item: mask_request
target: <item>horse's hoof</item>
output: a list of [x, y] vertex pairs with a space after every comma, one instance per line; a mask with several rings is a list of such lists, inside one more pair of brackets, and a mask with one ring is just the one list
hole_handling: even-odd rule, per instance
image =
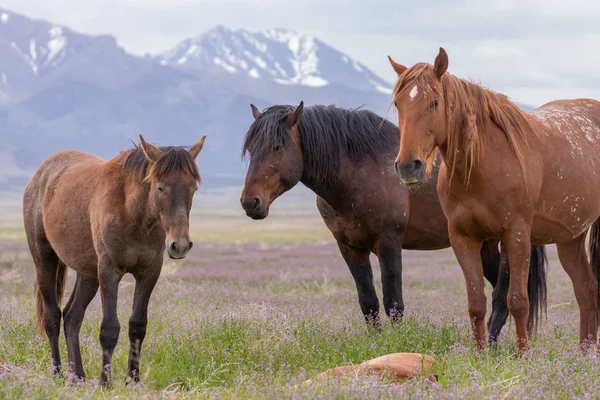
[[141, 382], [139, 376], [136, 375], [132, 376], [130, 375], [126, 377], [125, 382], [126, 385], [135, 385]]

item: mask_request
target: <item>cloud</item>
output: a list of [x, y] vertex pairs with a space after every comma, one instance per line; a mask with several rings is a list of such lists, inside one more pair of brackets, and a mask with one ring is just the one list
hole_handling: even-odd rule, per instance
[[375, 2], [360, 2], [349, 0], [305, 0], [298, 2], [275, 0], [172, 0], [168, 2], [160, 0], [61, 0], [4, 0], [4, 6], [29, 16], [50, 20], [86, 33], [114, 35], [127, 50], [139, 54], [162, 51], [173, 46], [181, 39], [198, 34], [220, 24], [233, 28], [262, 29], [274, 27], [285, 27], [312, 34], [366, 64], [387, 80], [392, 81], [396, 78], [385, 57], [390, 54], [398, 61], [408, 65], [422, 61], [432, 62], [440, 45], [448, 51], [450, 58], [450, 71], [461, 77], [474, 79], [519, 101], [538, 105], [553, 99], [586, 96], [600, 99], [600, 54], [597, 50], [600, 42], [600, 2], [593, 0], [459, 0], [449, 1], [425, 0], [406, 2], [395, 0], [382, 0]]

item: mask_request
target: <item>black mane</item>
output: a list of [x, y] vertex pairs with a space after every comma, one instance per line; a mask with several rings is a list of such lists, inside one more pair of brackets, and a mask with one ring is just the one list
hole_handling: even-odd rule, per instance
[[[305, 170], [310, 170], [311, 177], [322, 183], [336, 178], [339, 170], [341, 158], [345, 156], [351, 159], [357, 159], [369, 157], [376, 157], [383, 151], [399, 147], [399, 130], [393, 123], [370, 111], [338, 108], [334, 106], [316, 105], [304, 108], [299, 125], [299, 133], [302, 142]], [[242, 158], [248, 153], [263, 154], [272, 151], [272, 145], [276, 140], [284, 146], [291, 142], [288, 126], [282, 121], [294, 107], [286, 105], [277, 105], [266, 109], [262, 114], [248, 129], [243, 143]]]
[[179, 146], [172, 146], [158, 147], [164, 153], [159, 160], [151, 168], [150, 163], [140, 145], [134, 144], [134, 147], [125, 153], [124, 171], [134, 176], [141, 181], [151, 178], [160, 179], [167, 174], [175, 170], [187, 173], [193, 176], [196, 181], [201, 182], [199, 171], [195, 161], [185, 147]]

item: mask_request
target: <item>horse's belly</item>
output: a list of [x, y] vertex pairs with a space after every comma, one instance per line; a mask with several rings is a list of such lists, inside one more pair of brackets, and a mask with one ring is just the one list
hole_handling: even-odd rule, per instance
[[97, 257], [92, 237], [89, 215], [85, 209], [87, 203], [76, 198], [75, 193], [65, 193], [61, 195], [57, 195], [45, 206], [43, 214], [43, 223], [47, 238], [60, 260], [72, 269], [85, 274], [95, 274], [97, 267]]
[[71, 268], [79, 272], [86, 274], [95, 274], [97, 270], [97, 264], [98, 260], [90, 234], [86, 230], [80, 226], [68, 226], [61, 223], [55, 223], [51, 220], [49, 223], [45, 223], [46, 233], [48, 239], [52, 247], [61, 261]]
[[576, 201], [555, 205], [554, 204], [548, 205], [549, 209], [536, 210], [531, 230], [531, 239], [533, 244], [544, 244], [568, 242], [584, 234], [600, 215], [600, 208], [596, 202], [588, 202], [582, 204]]

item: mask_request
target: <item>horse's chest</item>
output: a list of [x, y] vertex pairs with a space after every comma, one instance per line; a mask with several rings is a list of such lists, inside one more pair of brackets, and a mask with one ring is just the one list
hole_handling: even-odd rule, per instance
[[161, 260], [164, 249], [164, 245], [151, 245], [140, 243], [132, 243], [121, 250], [118, 254], [113, 254], [113, 258], [120, 267], [128, 273], [137, 271], [148, 267], [155, 264], [160, 257]]
[[[145, 269], [149, 266], [156, 264], [158, 259], [162, 260], [162, 255], [165, 248], [165, 240], [164, 235], [142, 232], [128, 232], [125, 230], [110, 230], [102, 236], [102, 246], [99, 247], [108, 253], [109, 258], [117, 267], [125, 272], [134, 272]], [[122, 232], [119, 235], [113, 234], [113, 232]]]
[[374, 238], [368, 233], [373, 231], [370, 226], [369, 221], [357, 216], [353, 212], [341, 213], [335, 210], [326, 204], [320, 204], [319, 209], [326, 225], [338, 242], [359, 248], [371, 248]]

